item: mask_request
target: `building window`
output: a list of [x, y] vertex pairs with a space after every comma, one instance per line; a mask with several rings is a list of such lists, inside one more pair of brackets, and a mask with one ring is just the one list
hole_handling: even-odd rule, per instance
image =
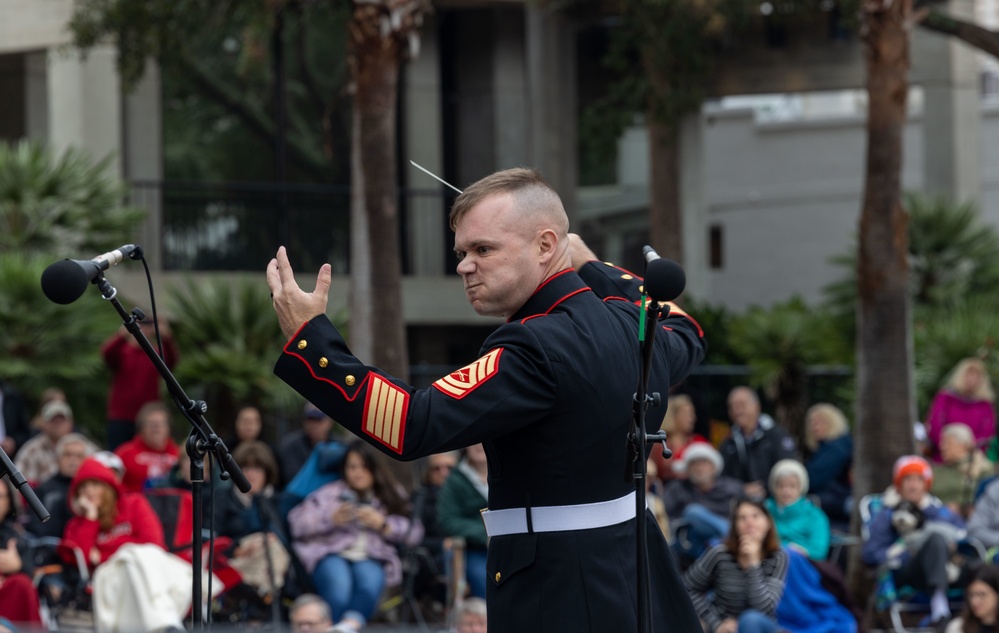
[[709, 265], [712, 270], [719, 270], [723, 268], [723, 234], [721, 225], [713, 225], [709, 227]]

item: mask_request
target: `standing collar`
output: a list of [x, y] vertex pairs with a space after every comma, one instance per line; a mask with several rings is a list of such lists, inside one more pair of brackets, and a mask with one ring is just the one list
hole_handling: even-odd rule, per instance
[[574, 269], [567, 268], [546, 279], [526, 302], [507, 322], [516, 322], [524, 319], [549, 313], [553, 308], [570, 296], [590, 289], [576, 273]]

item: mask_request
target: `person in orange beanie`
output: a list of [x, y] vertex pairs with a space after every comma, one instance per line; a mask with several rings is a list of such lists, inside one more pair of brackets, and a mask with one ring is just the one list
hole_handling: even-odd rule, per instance
[[886, 566], [891, 570], [896, 586], [908, 586], [927, 593], [930, 597], [930, 614], [928, 623], [937, 628], [950, 619], [951, 615], [946, 593], [948, 585], [957, 580], [958, 570], [949, 564], [950, 553], [958, 541], [966, 536], [963, 520], [929, 492], [933, 482], [933, 472], [929, 462], [920, 456], [909, 455], [898, 458], [893, 468], [893, 483], [882, 496], [883, 506], [872, 518], [868, 537], [862, 545], [862, 560], [870, 566]]

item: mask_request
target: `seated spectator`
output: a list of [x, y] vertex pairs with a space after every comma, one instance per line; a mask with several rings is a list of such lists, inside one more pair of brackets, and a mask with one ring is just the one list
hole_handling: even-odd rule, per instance
[[0, 482], [0, 616], [14, 623], [23, 623], [36, 627], [41, 627], [39, 596], [32, 580], [33, 567], [30, 547], [27, 540], [17, 526], [17, 503], [14, 488], [5, 476]]
[[[788, 555], [788, 570], [785, 582], [785, 588], [777, 609], [777, 621], [784, 630], [796, 633], [858, 633], [858, 616], [862, 617], [858, 609], [856, 615], [852, 610], [852, 600], [846, 601], [851, 607], [850, 609], [838, 600], [842, 594], [835, 595], [826, 587], [834, 579], [827, 575], [829, 568], [823, 564], [817, 565], [793, 548], [784, 548]], [[836, 575], [837, 582], [833, 585], [837, 590], [847, 591], [846, 584]], [[824, 567], [827, 573], [820, 572], [820, 567]]]
[[7, 452], [9, 456], [14, 456], [27, 441], [32, 431], [30, 427], [28, 415], [23, 396], [17, 388], [2, 377], [0, 377], [0, 418], [3, 422], [3, 428], [0, 434], [0, 447]]
[[487, 605], [484, 599], [472, 597], [464, 600], [455, 610], [453, 618], [455, 623], [455, 633], [487, 633]]
[[974, 505], [974, 509], [968, 520], [967, 527], [969, 536], [979, 541], [988, 549], [999, 547], [999, 478], [988, 484]]
[[315, 594], [303, 594], [294, 600], [289, 609], [289, 621], [293, 633], [311, 633], [315, 632], [326, 633], [332, 629], [332, 615], [329, 605], [319, 596]]
[[729, 533], [724, 542], [711, 548], [691, 565], [684, 575], [684, 580], [695, 607], [707, 633], [775, 633], [781, 630], [776, 621], [776, 611], [783, 593], [788, 566], [788, 555], [781, 547], [775, 526], [764, 505], [744, 498], [733, 511]]
[[281, 438], [278, 445], [277, 456], [280, 469], [281, 481], [282, 486], [287, 486], [309, 459], [315, 447], [321, 443], [330, 441], [333, 424], [333, 420], [312, 403], [306, 403], [303, 413], [303, 419], [301, 428], [290, 433]]
[[486, 566], [487, 536], [480, 510], [488, 506], [488, 467], [484, 447], [479, 443], [466, 448], [464, 456], [445, 483], [438, 498], [438, 522], [443, 533], [452, 538], [461, 537], [465, 542], [465, 561], [466, 579], [472, 596], [485, 598], [486, 586]]
[[400, 584], [402, 577], [401, 563], [395, 544], [405, 541], [416, 544], [422, 537], [422, 526], [411, 525], [405, 495], [388, 470], [377, 458], [373, 448], [358, 439], [349, 446], [343, 466], [343, 479], [322, 486], [291, 511], [288, 520], [295, 552], [312, 576], [315, 586], [330, 605], [338, 627], [346, 631], [359, 630], [373, 614], [383, 588]]
[[256, 599], [260, 596], [277, 597], [284, 584], [291, 560], [287, 549], [291, 543], [285, 533], [283, 521], [278, 513], [274, 488], [278, 478], [278, 466], [267, 446], [263, 442], [250, 441], [242, 443], [233, 453], [233, 457], [252, 487], [246, 494], [230, 485], [222, 495], [219, 512], [221, 516], [216, 532], [233, 540], [232, 546], [227, 551], [229, 565], [241, 574], [241, 583], [233, 590], [227, 588], [228, 601], [244, 598], [248, 609], [255, 605], [262, 620], [267, 620], [267, 607], [262, 601]]
[[421, 566], [415, 582], [415, 593], [419, 596], [431, 594], [433, 598], [443, 603], [445, 597], [438, 581], [444, 570], [444, 545], [447, 535], [441, 530], [437, 517], [437, 505], [440, 491], [450, 474], [457, 464], [460, 454], [457, 450], [431, 455], [427, 460], [422, 480], [422, 485], [413, 493], [413, 516], [422, 522], [424, 533], [421, 545], [429, 552], [430, 562]]
[[277, 462], [277, 455], [272, 444], [263, 438], [263, 420], [260, 410], [253, 406], [243, 406], [239, 410], [234, 421], [234, 434], [226, 443], [230, 452], [234, 452], [238, 446], [244, 442], [255, 441], [261, 442], [272, 454], [273, 459]]
[[27, 481], [33, 485], [39, 484], [58, 473], [58, 461], [55, 448], [57, 440], [73, 431], [74, 421], [72, 410], [66, 402], [54, 399], [42, 408], [40, 416], [40, 432], [24, 443], [14, 461], [14, 465], [24, 476]]
[[982, 633], [995, 632], [999, 623], [999, 568], [992, 564], [984, 564], [974, 572], [965, 592], [965, 605], [962, 614], [948, 624], [945, 633]]
[[844, 525], [849, 523], [852, 510], [852, 491], [851, 474], [853, 451], [853, 441], [850, 435], [846, 417], [841, 410], [830, 404], [820, 403], [811, 407], [806, 414], [805, 443], [810, 455], [804, 464], [810, 481], [809, 489], [819, 500], [822, 509], [831, 521]]
[[44, 523], [33, 513], [29, 514], [26, 528], [28, 532], [37, 537], [62, 537], [67, 523], [72, 515], [67, 501], [71, 482], [83, 461], [96, 451], [96, 446], [80, 433], [70, 433], [58, 439], [55, 448], [58, 472], [35, 488], [36, 495], [50, 513], [50, 519]]
[[981, 359], [972, 357], [961, 360], [947, 377], [943, 386], [935, 395], [926, 419], [927, 433], [934, 459], [939, 458], [942, 429], [950, 423], [964, 423], [972, 430], [977, 446], [984, 446], [996, 434], [996, 419], [993, 406], [995, 397], [986, 367]]
[[893, 485], [886, 490], [882, 497], [883, 507], [872, 517], [869, 528], [869, 537], [862, 545], [862, 561], [869, 566], [888, 565], [897, 586], [905, 585], [928, 593], [930, 597], [930, 620], [936, 627], [951, 617], [946, 591], [949, 583], [947, 566], [951, 549], [964, 534], [964, 521], [929, 492], [933, 482], [933, 470], [924, 458], [912, 455], [899, 458], [893, 468]]
[[[89, 457], [82, 463], [70, 486], [70, 507], [74, 514], [67, 524], [63, 539], [65, 546], [80, 548], [92, 569], [105, 561], [125, 543], [153, 544], [165, 549], [163, 529], [158, 518], [143, 494], [126, 492], [112, 470], [93, 457]], [[64, 551], [64, 559], [68, 562], [76, 562], [69, 551]]]
[[171, 437], [170, 414], [165, 404], [157, 401], [144, 404], [136, 416], [136, 436], [118, 447], [114, 453], [121, 458], [125, 468], [123, 487], [130, 492], [141, 492], [145, 487], [147, 481], [164, 477], [178, 461], [179, 448]]
[[[68, 399], [63, 389], [55, 387], [49, 387], [43, 390], [39, 398], [37, 411], [30, 419], [28, 431], [25, 441], [39, 432], [40, 432], [43, 424], [42, 412], [46, 405], [51, 402], [57, 400], [68, 404]], [[19, 450], [25, 442], [21, 442], [18, 447]]]
[[657, 467], [654, 461], [650, 457], [647, 461], [646, 481], [646, 503], [662, 533], [667, 540], [671, 540], [671, 533], [668, 515], [666, 511], [664, 502], [659, 494], [656, 490], [656, 486], [659, 480], [657, 472]]
[[263, 524], [276, 518], [275, 487], [278, 477], [278, 466], [265, 443], [250, 441], [243, 444], [233, 453], [233, 457], [251, 485], [250, 492], [244, 493], [234, 486], [229, 488], [228, 494], [224, 496], [220, 505], [222, 519], [218, 530], [220, 534], [230, 537], [237, 541], [253, 533], [269, 530], [283, 532], [280, 525], [270, 527]]
[[684, 450], [692, 443], [708, 441], [705, 437], [694, 432], [696, 420], [695, 410], [690, 397], [686, 395], [680, 394], [669, 397], [667, 410], [660, 429], [667, 433], [666, 447], [673, 453], [669, 459], [663, 457], [661, 445], [653, 446], [651, 457], [656, 466], [659, 480], [664, 483], [682, 475], [673, 469], [673, 465], [682, 459]]
[[812, 560], [824, 560], [828, 557], [830, 534], [829, 518], [806, 497], [809, 487], [809, 478], [806, 470], [800, 462], [788, 459], [779, 461], [772, 469], [769, 480], [769, 486], [774, 495], [766, 500], [766, 506], [772, 517], [782, 542], [786, 545], [793, 547]]
[[974, 500], [974, 496], [979, 484], [994, 474], [994, 466], [976, 446], [974, 435], [970, 427], [961, 423], [951, 423], [944, 427], [939, 437], [940, 462], [933, 464], [934, 494], [952, 510], [964, 517], [969, 516]]
[[721, 444], [720, 451], [724, 461], [723, 475], [743, 482], [746, 496], [762, 502], [767, 496], [766, 483], [772, 468], [780, 459], [795, 458], [795, 447], [793, 439], [766, 414], [762, 413], [757, 393], [747, 387], [736, 387], [730, 393], [728, 399], [729, 415], [732, 421], [731, 436]]
[[675, 544], [682, 554], [692, 559], [700, 556], [712, 540], [723, 538], [728, 532], [732, 504], [743, 497], [743, 486], [739, 481], [719, 475], [722, 467], [722, 457], [709, 443], [696, 443], [686, 449], [683, 460], [673, 465], [685, 475], [685, 479], [678, 479], [667, 484], [662, 496], [666, 511], [671, 520], [682, 519], [688, 523], [687, 542]]

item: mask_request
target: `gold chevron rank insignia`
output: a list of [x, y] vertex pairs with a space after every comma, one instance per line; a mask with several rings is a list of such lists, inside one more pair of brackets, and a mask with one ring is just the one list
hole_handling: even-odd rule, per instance
[[400, 455], [403, 451], [404, 432], [408, 409], [409, 394], [395, 385], [372, 372], [369, 376], [369, 384], [366, 399], [363, 423], [363, 431]]
[[474, 362], [440, 379], [434, 383], [434, 387], [444, 393], [456, 399], [460, 399], [464, 397], [497, 373], [500, 358], [503, 348], [496, 348]]

